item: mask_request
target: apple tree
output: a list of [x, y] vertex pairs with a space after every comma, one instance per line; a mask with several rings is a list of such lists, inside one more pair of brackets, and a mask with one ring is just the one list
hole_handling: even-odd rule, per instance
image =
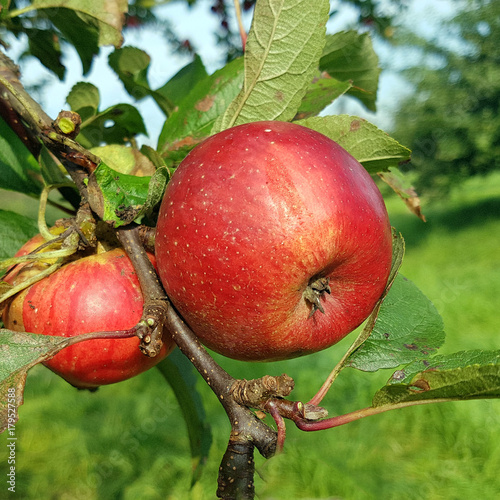
[[[96, 341], [123, 343], [133, 340], [141, 357], [154, 358], [172, 341], [179, 348], [156, 365], [174, 391], [187, 424], [193, 457], [207, 456], [210, 430], [192, 379], [200, 375], [214, 393], [232, 424], [227, 449], [220, 463], [217, 494], [219, 498], [254, 498], [254, 450], [268, 459], [286, 446], [286, 421], [305, 431], [323, 431], [361, 418], [399, 408], [436, 402], [500, 397], [500, 351], [474, 351], [443, 355], [436, 354], [444, 339], [444, 325], [436, 309], [411, 281], [398, 273], [404, 254], [404, 235], [388, 231], [390, 246], [383, 282], [365, 316], [362, 329], [343, 357], [334, 364], [319, 391], [307, 401], [293, 400], [293, 373], [250, 380], [232, 378], [213, 358], [199, 339], [215, 348], [218, 344], [198, 335], [200, 319], [189, 308], [173, 307], [155, 268], [154, 257], [147, 254], [161, 247], [154, 239], [175, 233], [177, 227], [165, 225], [166, 234], [156, 230], [160, 208], [185, 165], [184, 158], [223, 134], [264, 121], [268, 132], [273, 128], [292, 130], [300, 149], [285, 154], [303, 153], [318, 135], [349, 161], [341, 164], [346, 170], [362, 164], [363, 190], [354, 178], [349, 188], [360, 192], [356, 207], [371, 198], [371, 176], [389, 184], [416, 215], [421, 216], [418, 198], [397, 167], [410, 159], [410, 151], [366, 120], [347, 115], [327, 116], [323, 110], [340, 95], [349, 94], [370, 109], [375, 107], [379, 68], [368, 34], [351, 31], [325, 33], [330, 8], [329, 1], [257, 0], [250, 31], [243, 38], [244, 54], [209, 75], [198, 56], [159, 88], [151, 88], [148, 78], [149, 54], [134, 47], [124, 46], [121, 33], [128, 4], [122, 0], [35, 0], [21, 8], [14, 2], [2, 2], [1, 20], [4, 30], [29, 32], [31, 52], [57, 57], [56, 34], [75, 47], [87, 70], [101, 45], [115, 46], [108, 62], [134, 100], [151, 97], [165, 116], [156, 147], [137, 145], [136, 137], [146, 131], [139, 107], [118, 102], [106, 109], [100, 108], [99, 89], [88, 81], [76, 84], [66, 98], [68, 109], [50, 118], [21, 84], [19, 70], [5, 48], [0, 55], [0, 136], [1, 188], [28, 194], [40, 200], [38, 221], [12, 212], [0, 211], [2, 283], [0, 289], [5, 327], [1, 331], [0, 428], [7, 433], [16, 424], [28, 370], [38, 363], [49, 365], [78, 345], [86, 357], [97, 359], [97, 369], [120, 360], [120, 348], [109, 348], [107, 359], [90, 344]], [[63, 291], [70, 278], [56, 280], [69, 272], [79, 298], [88, 292], [89, 280], [105, 287], [106, 272], [94, 272], [90, 279], [78, 269], [88, 256], [105, 255], [110, 246], [120, 248], [122, 258], [129, 259], [140, 287], [142, 312], [127, 325], [115, 324], [106, 316], [80, 335], [68, 325], [56, 332], [29, 327], [25, 310], [53, 310], [71, 295]], [[319, 404], [346, 367], [373, 373], [380, 369], [392, 370], [389, 381], [373, 395], [371, 406], [333, 417]], [[327, 309], [326, 295], [336, 300], [336, 290], [323, 275], [316, 275], [300, 306], [310, 324]], [[51, 229], [46, 225], [45, 210], [57, 190], [60, 207], [68, 214]], [[302, 188], [315, 191], [324, 204], [330, 184], [312, 177]], [[355, 239], [356, 246], [379, 246], [370, 223]], [[270, 181], [287, 196], [292, 185], [278, 168]], [[53, 279], [62, 293], [38, 293], [40, 307], [34, 303], [35, 290]], [[198, 187], [215, 207], [219, 201], [200, 175]], [[37, 246], [16, 255], [19, 246], [39, 232]], [[174, 251], [167, 278], [174, 275], [183, 255]], [[75, 300], [67, 305], [72, 309], [69, 319], [82, 315], [82, 301]], [[207, 247], [198, 242], [187, 253], [200, 260]], [[213, 235], [220, 219], [215, 212], [204, 220]], [[349, 304], [354, 310], [369, 295], [366, 289]], [[290, 242], [301, 239], [300, 226], [286, 235]], [[368, 279], [371, 269], [359, 267], [357, 281]], [[179, 210], [183, 202], [168, 198], [171, 211]], [[218, 291], [207, 283], [203, 291], [207, 298]], [[88, 300], [100, 302], [97, 285]], [[83, 313], [95, 319], [96, 303]], [[234, 291], [246, 283], [233, 278]], [[355, 225], [356, 209], [351, 219], [341, 224]], [[239, 314], [240, 327], [244, 330], [245, 315]], [[33, 21], [43, 17], [45, 30]], [[248, 269], [249, 276], [259, 276], [257, 269]], [[96, 385], [117, 381], [103, 378]], [[233, 355], [230, 344], [223, 353]], [[230, 204], [220, 201], [222, 211]], [[298, 354], [288, 350], [283, 356]], [[306, 250], [313, 256], [316, 248]]]

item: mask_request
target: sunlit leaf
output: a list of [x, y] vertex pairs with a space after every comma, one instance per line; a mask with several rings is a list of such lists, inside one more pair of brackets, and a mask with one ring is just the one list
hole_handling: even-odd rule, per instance
[[416, 362], [394, 373], [389, 383], [375, 394], [372, 404], [375, 406], [433, 400], [462, 400], [500, 397], [500, 351], [464, 351], [448, 355], [436, 356], [428, 360]]
[[364, 371], [374, 371], [379, 369], [395, 367], [432, 356], [443, 343], [445, 338], [443, 322], [441, 317], [434, 306], [411, 281], [399, 274], [393, 284], [379, 311], [378, 316], [371, 334], [361, 346], [350, 355], [347, 365]]
[[215, 126], [213, 133], [244, 123], [261, 120], [276, 120], [289, 121], [295, 116], [305, 93], [316, 72], [325, 41], [325, 26], [328, 19], [329, 2], [325, 0], [297, 0], [293, 1], [281, 0], [262, 0], [256, 4], [252, 24], [245, 47], [245, 77], [242, 90]]
[[158, 150], [168, 162], [168, 157], [178, 154], [178, 158], [182, 159], [187, 153], [191, 149], [205, 138], [210, 135], [215, 121], [225, 110], [229, 104], [240, 91], [243, 79], [243, 59], [236, 59], [211, 75], [199, 82], [178, 105], [178, 110], [171, 115], [164, 125], [158, 140]]
[[373, 174], [406, 161], [410, 158], [410, 151], [377, 127], [364, 119], [347, 115], [335, 115], [337, 116], [314, 117], [295, 122], [322, 133], [338, 143], [360, 162], [368, 171]]
[[89, 178], [88, 193], [93, 208], [102, 219], [118, 227], [128, 224], [145, 214], [150, 212], [161, 199], [170, 173], [166, 167], [159, 168], [152, 177], [141, 177], [120, 173], [101, 162]]

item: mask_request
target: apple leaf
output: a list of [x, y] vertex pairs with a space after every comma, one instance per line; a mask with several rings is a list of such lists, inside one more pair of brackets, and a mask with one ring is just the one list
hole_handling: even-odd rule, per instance
[[147, 76], [151, 60], [150, 56], [142, 50], [137, 48], [129, 46], [121, 49], [118, 49], [111, 53], [108, 59], [110, 67], [114, 70], [124, 85], [127, 92], [136, 100], [140, 100], [148, 96], [153, 97], [156, 102], [167, 117], [174, 111], [175, 107], [167, 96], [150, 88]]
[[138, 176], [152, 176], [156, 171], [154, 164], [144, 155], [136, 149], [127, 146], [116, 144], [95, 147], [90, 150], [93, 154], [100, 158], [105, 164], [120, 173]]
[[12, 257], [23, 244], [38, 233], [38, 229], [37, 222], [32, 219], [16, 213], [15, 212], [0, 210], [0, 234], [2, 235], [0, 239], [0, 260]]
[[340, 96], [346, 93], [352, 86], [351, 82], [342, 82], [330, 77], [329, 75], [323, 72], [316, 77], [308, 88], [299, 108], [294, 120], [304, 119], [318, 114], [327, 106]]
[[67, 102], [70, 106], [71, 110], [79, 114], [83, 122], [98, 113], [98, 111], [100, 100], [99, 89], [92, 84], [85, 82], [78, 82], [73, 86], [66, 99]]
[[427, 220], [421, 210], [421, 202], [414, 188], [408, 178], [404, 173], [397, 169], [391, 167], [385, 172], [378, 172], [379, 177], [394, 190], [405, 203], [408, 209], [419, 218], [425, 222]]
[[355, 31], [346, 31], [326, 36], [326, 43], [319, 64], [320, 69], [339, 81], [348, 82], [352, 84], [347, 93], [357, 98], [371, 111], [376, 111], [376, 101], [380, 69], [378, 63], [378, 57], [373, 49], [370, 37], [367, 33], [359, 34]]
[[396, 278], [380, 309], [373, 329], [369, 337], [352, 353], [347, 361], [346, 365], [364, 371], [375, 371], [379, 369], [396, 367], [417, 360], [428, 358], [443, 344], [445, 336], [443, 322], [441, 317], [434, 306], [411, 281], [399, 274]]
[[147, 135], [146, 129], [144, 123], [140, 114], [134, 106], [127, 104], [117, 104], [106, 109], [87, 119], [82, 125], [77, 140], [82, 146], [88, 149], [101, 145], [102, 143], [111, 144], [122, 144], [138, 134], [142, 134]]
[[19, 138], [5, 122], [4, 120], [0, 118], [0, 188], [20, 192], [27, 194], [34, 194], [39, 195], [43, 186], [40, 170], [38, 163]]
[[183, 354], [177, 349], [164, 360], [157, 365], [157, 367], [171, 387], [174, 392], [187, 426], [188, 433], [193, 464], [193, 483], [198, 480], [201, 474], [203, 466], [207, 460], [212, 441], [212, 437], [210, 425], [206, 415], [201, 397], [196, 387], [198, 378], [193, 366]]
[[56, 74], [60, 81], [64, 79], [66, 69], [62, 62], [62, 53], [60, 44], [58, 39], [54, 32], [50, 30], [30, 29], [25, 29], [28, 38], [29, 50], [31, 54], [35, 57], [49, 70]]
[[88, 196], [93, 208], [101, 219], [118, 227], [126, 225], [140, 217], [151, 212], [154, 207], [161, 200], [169, 175], [169, 170], [165, 166], [157, 170], [154, 175], [141, 177], [134, 175], [123, 174], [113, 169], [101, 162], [89, 178], [88, 187]]
[[376, 407], [380, 406], [422, 402], [434, 400], [464, 400], [500, 397], [500, 351], [464, 351], [448, 355], [436, 356], [428, 360], [415, 362], [401, 370], [396, 371], [387, 385], [378, 391], [373, 398], [372, 406]]
[[23, 403], [23, 396], [27, 373], [31, 367], [50, 358], [69, 344], [68, 338], [18, 332], [14, 332], [6, 329], [0, 329], [0, 373], [0, 433], [4, 432], [10, 425], [14, 425], [18, 418], [17, 410]]
[[140, 49], [128, 46], [124, 48], [116, 50], [108, 56], [109, 65], [116, 73], [124, 85], [126, 90], [134, 99], [139, 100], [150, 94], [151, 90], [149, 86], [147, 75], [151, 59], [147, 53]]
[[[31, 10], [51, 9], [56, 14], [61, 7], [75, 12], [79, 18], [89, 25], [97, 28], [98, 32], [98, 42], [99, 46], [108, 45], [120, 46], [123, 42], [123, 38], [121, 33], [124, 21], [124, 14], [127, 12], [128, 4], [127, 0], [33, 0], [31, 6]], [[50, 20], [51, 13], [50, 11], [46, 13]], [[24, 9], [18, 12], [26, 12], [26, 9]]]
[[[50, 9], [50, 20], [68, 42], [72, 44], [79, 56], [81, 61], [84, 75], [87, 75], [91, 68], [93, 57], [99, 53], [99, 34], [94, 24], [86, 22], [79, 13], [69, 9]], [[57, 41], [59, 37], [53, 37]], [[55, 34], [49, 32], [53, 36]]]
[[212, 128], [215, 121], [224, 111], [241, 89], [243, 78], [243, 59], [239, 58], [233, 61], [211, 75], [198, 82], [182, 101], [178, 103], [178, 109], [166, 121], [159, 136], [158, 145], [158, 150], [168, 164], [175, 163], [178, 159], [182, 160], [189, 150], [211, 134]]
[[400, 144], [374, 125], [363, 119], [347, 115], [338, 115], [336, 116], [313, 117], [295, 122], [322, 133], [338, 143], [360, 162], [370, 174], [374, 174], [380, 171], [410, 160], [410, 150]]
[[200, 57], [195, 54], [193, 61], [180, 70], [164, 85], [160, 88], [156, 89], [156, 93], [163, 96], [176, 106], [178, 106], [189, 93], [200, 81], [204, 80], [209, 76]]
[[317, 71], [325, 40], [325, 29], [329, 11], [329, 2], [325, 0], [261, 0], [256, 4], [251, 28], [249, 32], [245, 48], [245, 76], [242, 90], [230, 105], [224, 114], [216, 123], [212, 132], [215, 133], [239, 124], [261, 120], [276, 120], [289, 121], [295, 116], [309, 85]]

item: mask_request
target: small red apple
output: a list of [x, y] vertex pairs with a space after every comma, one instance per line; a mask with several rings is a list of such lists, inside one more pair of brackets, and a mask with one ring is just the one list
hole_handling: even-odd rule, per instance
[[391, 229], [383, 199], [373, 180], [363, 167], [339, 145], [322, 134], [299, 125], [283, 122], [256, 122], [234, 127], [209, 138], [192, 150], [180, 165], [167, 186], [158, 219], [155, 250], [160, 277], [170, 299], [199, 338], [210, 348], [229, 357], [244, 360], [277, 360], [290, 358], [325, 349], [340, 340], [365, 320], [384, 291], [389, 274], [392, 256], [392, 240]]
[[[130, 260], [122, 249], [116, 249], [82, 258], [72, 262], [18, 294], [7, 306], [3, 315], [5, 327], [12, 330], [50, 335], [73, 336], [84, 333], [130, 329], [139, 322], [143, 311], [143, 298], [137, 276]], [[139, 352], [139, 338], [88, 340], [65, 348], [44, 364], [71, 384], [79, 388], [92, 388], [125, 380], [145, 371], [154, 366], [172, 351], [174, 344], [171, 338], [165, 334], [163, 348], [156, 357], [150, 358]], [[18, 256], [27, 253], [41, 242], [34, 238], [19, 251]], [[15, 280], [15, 274], [11, 272], [10, 280]]]

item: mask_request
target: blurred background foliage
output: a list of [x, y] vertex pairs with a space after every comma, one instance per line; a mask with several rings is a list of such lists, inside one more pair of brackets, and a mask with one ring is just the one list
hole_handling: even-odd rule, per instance
[[[378, 0], [331, 1], [333, 17], [347, 5], [355, 13], [347, 27], [371, 32], [386, 53], [382, 70], [391, 70], [391, 55], [400, 54], [406, 63], [401, 75], [411, 85], [406, 99], [395, 104], [388, 132], [413, 150], [413, 160], [406, 168], [423, 197], [426, 225], [408, 212], [397, 198], [386, 199], [393, 225], [403, 233], [408, 246], [402, 270], [436, 305], [446, 324], [447, 341], [442, 351], [497, 348], [500, 287], [499, 245], [500, 225], [499, 122], [500, 92], [500, 7], [497, 1], [453, 1], [453, 13], [430, 35], [412, 32], [407, 13], [412, 1]], [[29, 499], [85, 500], [132, 499], [208, 499], [216, 497], [214, 477], [230, 430], [224, 413], [205, 384], [199, 385], [214, 432], [214, 444], [200, 481], [191, 487], [191, 459], [185, 425], [172, 392], [156, 370], [117, 385], [102, 388], [94, 394], [77, 391], [40, 365], [30, 372], [16, 432], [18, 439], [18, 497]], [[257, 458], [256, 488], [260, 499], [344, 498], [349, 500], [410, 499], [441, 499], [498, 498], [500, 459], [500, 403], [496, 400], [423, 406], [372, 417], [333, 430], [305, 435], [289, 424], [285, 453], [267, 462]], [[222, 366], [235, 376], [249, 379], [266, 374], [288, 373], [296, 379], [295, 399], [309, 399], [350, 343], [353, 335], [329, 350], [304, 358], [272, 364], [247, 364], [217, 357]], [[391, 371], [366, 374], [346, 369], [323, 404], [335, 415], [369, 405], [372, 394], [390, 377]], [[138, 0], [131, 2], [125, 33], [140, 30], [160, 30], [175, 50], [188, 55], [198, 52], [195, 42], [176, 33], [175, 22], [156, 15], [156, 9], [169, 1]], [[230, 1], [186, 0], [186, 4], [204, 3], [207, 16], [217, 17], [216, 35], [222, 60], [238, 56], [240, 44]], [[36, 216], [36, 202], [26, 196], [0, 192], [0, 208]], [[56, 37], [47, 37], [46, 52], [52, 55], [61, 79], [66, 77], [63, 54], [65, 33], [56, 30]], [[19, 39], [30, 30], [54, 29], [35, 14], [13, 26]], [[48, 216], [50, 222], [63, 215], [53, 208]], [[250, 14], [255, 1], [249, 0], [241, 5]], [[27, 45], [25, 58], [34, 56]], [[20, 8], [28, 2], [14, 1]]]
[[430, 39], [417, 36], [407, 29], [393, 39], [399, 47], [418, 49], [419, 55], [414, 65], [404, 71], [404, 75], [413, 86], [413, 91], [399, 106], [392, 135], [412, 150], [412, 162], [409, 169], [416, 174], [419, 191], [434, 197], [446, 195], [452, 186], [472, 176], [489, 174], [500, 167], [500, 3], [482, 0], [467, 3], [464, 9], [451, 19], [443, 23], [442, 28], [438, 35]]

